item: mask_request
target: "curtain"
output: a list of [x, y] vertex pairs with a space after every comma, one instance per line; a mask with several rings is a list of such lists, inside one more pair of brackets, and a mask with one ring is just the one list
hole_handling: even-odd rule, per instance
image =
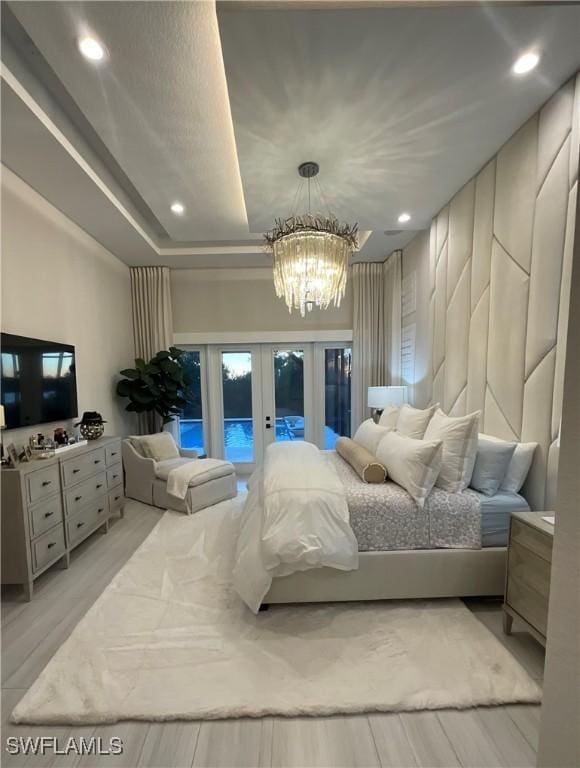
[[399, 250], [392, 253], [384, 264], [384, 312], [385, 334], [385, 357], [386, 369], [385, 384], [390, 385], [401, 385], [401, 341], [402, 313], [401, 309], [402, 301], [401, 291], [402, 275], [402, 252]]
[[384, 311], [385, 307], [384, 294], [385, 284], [383, 263], [356, 263], [352, 268], [353, 300], [353, 357], [352, 402], [352, 424], [353, 434], [363, 420], [370, 415], [367, 406], [367, 387], [372, 386], [383, 385], [385, 381], [385, 332]]
[[[159, 351], [168, 348], [173, 342], [173, 324], [170, 285], [170, 270], [166, 267], [131, 267], [130, 272], [134, 342], [136, 357], [148, 360]], [[161, 419], [155, 414], [140, 414], [138, 418], [140, 434], [159, 431]]]

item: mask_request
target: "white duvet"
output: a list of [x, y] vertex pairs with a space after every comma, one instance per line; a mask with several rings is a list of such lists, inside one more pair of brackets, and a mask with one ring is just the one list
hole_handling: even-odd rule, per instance
[[350, 527], [348, 506], [344, 488], [334, 468], [327, 463], [316, 446], [303, 442], [271, 444], [267, 449], [263, 467], [257, 469], [249, 482], [249, 493], [241, 518], [233, 574], [233, 586], [252, 611], [257, 612], [275, 577], [323, 566], [352, 571], [358, 567], [358, 548], [356, 539]]

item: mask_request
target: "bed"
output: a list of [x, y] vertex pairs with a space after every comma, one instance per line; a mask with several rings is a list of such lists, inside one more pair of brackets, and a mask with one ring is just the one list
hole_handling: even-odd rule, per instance
[[502, 492], [490, 497], [469, 489], [461, 493], [449, 493], [434, 488], [421, 511], [404, 490], [392, 482], [376, 485], [364, 483], [347, 463], [336, 452], [325, 452], [325, 458], [336, 470], [346, 492], [351, 526], [358, 544], [360, 565], [357, 570], [344, 571], [323, 567], [274, 578], [262, 604], [389, 599], [483, 596], [502, 596], [504, 591], [507, 540], [510, 512], [529, 510], [526, 500], [518, 494]]

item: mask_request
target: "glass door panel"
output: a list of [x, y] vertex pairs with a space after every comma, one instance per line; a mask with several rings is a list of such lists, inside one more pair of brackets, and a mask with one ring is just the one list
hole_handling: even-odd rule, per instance
[[181, 447], [187, 449], [195, 449], [200, 456], [207, 452], [203, 415], [203, 395], [202, 372], [201, 352], [188, 350], [182, 357], [182, 362], [192, 381], [188, 389], [190, 399], [179, 418], [179, 435]]
[[351, 436], [351, 382], [352, 352], [350, 347], [341, 347], [339, 348], [324, 348], [324, 449], [329, 450], [333, 449], [338, 436]]
[[255, 459], [255, 441], [253, 417], [252, 388], [252, 351], [239, 351], [222, 351], [221, 356], [223, 407], [223, 433], [224, 459], [236, 463], [252, 463]]
[[[275, 425], [274, 439], [278, 441], [305, 440], [304, 378], [304, 350], [294, 349], [280, 350], [275, 348], [272, 352], [273, 359], [274, 381]], [[265, 426], [268, 430], [268, 422]]]

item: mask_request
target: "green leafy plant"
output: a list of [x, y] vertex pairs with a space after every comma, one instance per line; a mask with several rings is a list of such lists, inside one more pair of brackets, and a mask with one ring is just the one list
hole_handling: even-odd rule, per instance
[[167, 350], [160, 351], [148, 362], [141, 358], [135, 359], [135, 368], [123, 369], [120, 373], [124, 378], [118, 382], [116, 389], [118, 396], [130, 399], [125, 411], [150, 415], [150, 424], [154, 424], [156, 413], [161, 419], [161, 427], [172, 421], [175, 416], [180, 414], [191, 398], [188, 388], [193, 381], [180, 360], [186, 351], [172, 346]]

